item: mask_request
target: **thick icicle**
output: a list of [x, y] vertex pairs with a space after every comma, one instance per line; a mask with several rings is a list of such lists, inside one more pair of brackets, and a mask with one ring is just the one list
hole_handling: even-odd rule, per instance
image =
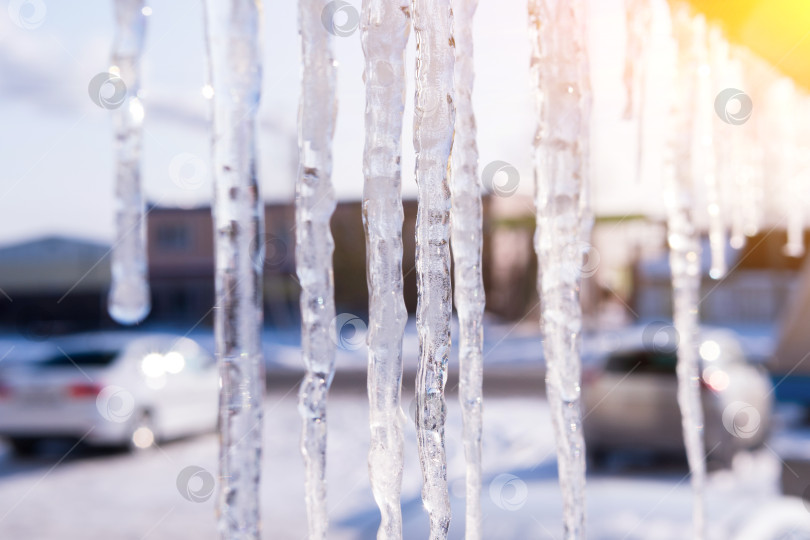
[[[721, 185], [728, 200], [728, 205], [730, 213], [730, 231], [729, 244], [736, 249], [743, 248], [745, 241], [747, 226], [754, 225], [753, 221], [747, 224], [746, 196], [752, 191], [753, 174], [751, 164], [753, 157], [747, 154], [744, 147], [746, 135], [744, 129], [754, 129], [750, 126], [741, 130], [736, 126], [728, 126], [735, 129], [726, 129], [726, 133], [729, 137], [729, 141], [717, 140], [718, 144], [727, 145], [728, 155], [723, 156], [724, 152], [720, 153], [719, 158], [726, 160], [724, 174], [728, 177], [722, 178]], [[741, 61], [736, 58], [728, 58], [728, 79], [725, 87], [738, 88], [743, 88], [743, 69]], [[717, 123], [714, 125], [724, 127], [725, 123]]]
[[539, 268], [537, 285], [542, 304], [541, 316], [547, 372], [546, 381], [557, 445], [558, 465], [564, 508], [564, 539], [571, 540], [584, 538], [584, 506], [585, 460], [580, 407], [580, 352], [581, 311], [579, 292], [586, 239], [592, 222], [587, 210], [588, 144], [590, 101], [585, 4], [583, 0], [532, 0], [529, 5], [529, 22], [532, 51], [531, 69], [539, 120], [534, 142], [537, 224], [534, 242]]
[[325, 539], [328, 525], [325, 470], [327, 429], [326, 416], [328, 390], [334, 375], [335, 348], [337, 343], [334, 295], [332, 259], [335, 244], [330, 229], [330, 220], [336, 204], [332, 182], [332, 144], [336, 114], [336, 77], [337, 65], [332, 52], [332, 31], [324, 27], [323, 14], [331, 8], [326, 0], [299, 0], [299, 18], [303, 63], [299, 124], [299, 175], [296, 187], [296, 271], [301, 287], [300, 305], [302, 320], [302, 352], [306, 373], [299, 392], [299, 409], [303, 423], [301, 450], [305, 465], [305, 484], [309, 539]]
[[430, 540], [439, 540], [447, 537], [450, 520], [450, 507], [447, 478], [444, 432], [446, 412], [445, 389], [450, 342], [450, 322], [452, 307], [450, 269], [450, 215], [451, 201], [447, 171], [453, 142], [455, 115], [453, 88], [454, 64], [453, 20], [450, 0], [413, 0], [412, 9], [414, 31], [417, 45], [414, 144], [416, 155], [416, 180], [418, 184], [418, 209], [416, 229], [416, 263], [418, 294], [417, 327], [419, 338], [419, 360], [416, 384], [416, 422], [418, 451], [423, 477], [422, 498], [430, 519]]
[[772, 118], [772, 133], [778, 145], [770, 148], [775, 160], [774, 175], [778, 183], [782, 187], [781, 200], [786, 219], [787, 241], [783, 249], [785, 254], [792, 257], [800, 257], [805, 253], [804, 238], [804, 179], [796, 167], [796, 118], [799, 112], [799, 104], [793, 82], [787, 78], [781, 78], [775, 82], [771, 91], [770, 101]]
[[706, 473], [703, 434], [703, 419], [699, 383], [698, 334], [698, 299], [701, 277], [699, 234], [694, 223], [693, 208], [694, 187], [693, 152], [695, 131], [694, 104], [697, 98], [697, 71], [696, 38], [701, 35], [699, 26], [705, 24], [701, 16], [693, 20], [687, 8], [683, 5], [674, 7], [672, 20], [676, 60], [672, 64], [675, 69], [673, 76], [672, 117], [670, 144], [664, 171], [664, 197], [668, 214], [668, 237], [673, 289], [673, 321], [679, 336], [677, 368], [678, 388], [678, 401], [682, 416], [683, 431], [693, 490], [693, 539], [698, 540], [704, 538], [704, 511], [703, 496]]
[[623, 74], [626, 97], [626, 103], [624, 118], [628, 120], [640, 117], [644, 102], [644, 68], [646, 64], [645, 46], [649, 41], [651, 32], [652, 14], [650, 0], [625, 0], [626, 36], [625, 64]]
[[140, 59], [144, 41], [145, 17], [142, 11], [145, 5], [144, 0], [115, 0], [116, 32], [109, 74], [120, 77], [126, 87], [126, 95], [121, 105], [113, 110], [116, 157], [116, 236], [111, 259], [111, 286], [108, 299], [108, 310], [111, 317], [119, 323], [130, 325], [142, 321], [148, 314], [151, 308], [150, 291], [148, 282], [144, 204], [141, 183], [141, 159], [143, 106], [138, 96], [140, 81]]
[[635, 120], [636, 128], [636, 180], [641, 181], [645, 128], [646, 86], [645, 82], [647, 57], [645, 46], [650, 40], [651, 34], [652, 12], [651, 0], [625, 0], [626, 34], [626, 43], [624, 77], [626, 97], [626, 105], [624, 115], [625, 120]]
[[258, 539], [260, 535], [259, 491], [263, 400], [265, 382], [261, 346], [262, 306], [263, 208], [257, 180], [255, 117], [259, 104], [262, 73], [260, 35], [261, 2], [257, 0], [205, 0], [205, 13], [210, 83], [214, 91], [212, 148], [214, 171], [214, 218], [216, 281], [215, 339], [221, 378], [220, 411], [220, 487], [218, 499], [218, 530], [221, 539]]
[[[741, 196], [742, 213], [744, 217], [744, 235], [750, 237], [758, 233], [764, 225], [765, 211], [766, 160], [767, 154], [766, 150], [772, 138], [768, 124], [768, 115], [762, 113], [767, 111], [767, 94], [774, 77], [774, 70], [770, 65], [747, 50], [736, 46], [733, 54], [742, 63], [741, 83], [739, 88], [744, 89], [750, 96], [755, 109], [748, 122], [741, 126], [742, 143], [743, 173], [745, 180], [743, 192]], [[743, 247], [741, 241], [733, 247]]]
[[371, 442], [369, 452], [369, 473], [373, 493], [381, 513], [378, 540], [402, 539], [402, 519], [400, 501], [404, 456], [402, 423], [400, 417], [402, 366], [402, 340], [408, 313], [404, 304], [402, 262], [403, 252], [402, 237], [403, 211], [401, 193], [401, 143], [405, 90], [404, 53], [410, 31], [410, 0], [364, 0], [361, 21], [361, 35], [365, 58], [366, 112], [365, 116], [364, 183], [363, 217], [366, 234], [367, 277], [369, 292], [368, 372]]
[[711, 259], [710, 276], [714, 279], [720, 279], [726, 274], [727, 266], [725, 254], [727, 237], [724, 210], [721, 199], [721, 184], [727, 180], [727, 171], [733, 164], [728, 161], [729, 157], [731, 140], [723, 136], [725, 127], [737, 127], [721, 122], [714, 110], [714, 97], [726, 88], [723, 84], [728, 56], [727, 45], [719, 28], [714, 28], [707, 34], [705, 24], [694, 30], [701, 32], [695, 37], [698, 71], [697, 93], [698, 99], [694, 104], [696, 121], [696, 151], [698, 155], [699, 174], [706, 192], [706, 201]]
[[478, 540], [482, 537], [481, 488], [483, 347], [483, 317], [485, 302], [482, 272], [482, 217], [481, 184], [478, 172], [478, 152], [476, 140], [476, 125], [472, 102], [472, 90], [474, 81], [473, 40], [472, 25], [478, 0], [453, 0], [456, 58], [454, 80], [455, 87], [456, 122], [451, 171], [452, 217], [451, 245], [454, 264], [455, 304], [459, 321], [459, 398], [462, 407], [463, 441], [466, 460], [466, 508], [465, 531], [467, 540]]

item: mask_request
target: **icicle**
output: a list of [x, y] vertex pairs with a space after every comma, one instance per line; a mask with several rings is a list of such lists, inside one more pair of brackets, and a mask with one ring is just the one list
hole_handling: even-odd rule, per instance
[[366, 112], [366, 136], [364, 154], [364, 192], [363, 217], [366, 235], [367, 279], [369, 288], [368, 377], [371, 441], [369, 452], [369, 472], [373, 494], [381, 513], [378, 540], [402, 539], [402, 519], [400, 501], [404, 457], [402, 424], [400, 417], [402, 366], [402, 340], [408, 313], [404, 304], [402, 262], [403, 253], [402, 238], [403, 212], [401, 193], [401, 141], [405, 88], [404, 52], [410, 30], [410, 1], [364, 0], [361, 21], [361, 37], [365, 56]]
[[719, 28], [713, 28], [707, 35], [705, 24], [695, 30], [701, 32], [695, 36], [698, 71], [697, 92], [698, 100], [694, 103], [697, 133], [696, 137], [699, 168], [699, 178], [702, 178], [706, 194], [706, 200], [711, 258], [710, 277], [714, 279], [721, 279], [727, 273], [727, 265], [725, 256], [727, 239], [725, 218], [721, 198], [721, 183], [728, 181], [728, 171], [733, 164], [729, 162], [731, 141], [725, 128], [737, 128], [738, 126], [726, 124], [719, 119], [715, 113], [714, 106], [715, 97], [728, 88], [723, 82], [727, 79], [725, 72], [728, 56], [728, 48]]
[[485, 304], [482, 271], [482, 217], [481, 184], [478, 172], [478, 151], [476, 141], [476, 126], [472, 103], [472, 91], [474, 80], [473, 45], [472, 25], [478, 0], [453, 0], [456, 57], [454, 79], [457, 113], [451, 171], [452, 210], [451, 216], [455, 287], [455, 303], [459, 321], [459, 398], [462, 407], [463, 439], [466, 461], [466, 540], [479, 540], [482, 536], [481, 487], [482, 391], [483, 365], [483, 316]]
[[301, 449], [305, 465], [306, 505], [310, 540], [325, 539], [328, 525], [325, 470], [327, 425], [326, 418], [328, 390], [334, 375], [335, 348], [337, 344], [332, 261], [334, 243], [330, 229], [330, 220], [336, 205], [332, 181], [332, 143], [336, 114], [336, 77], [337, 65], [332, 52], [333, 28], [324, 27], [323, 15], [330, 7], [328, 0], [299, 0], [299, 18], [303, 64], [301, 97], [299, 113], [299, 176], [296, 188], [296, 270], [301, 286], [300, 306], [302, 319], [302, 352], [306, 373], [299, 392], [299, 409], [303, 422]]
[[[760, 231], [763, 217], [764, 189], [764, 148], [767, 137], [763, 136], [764, 116], [761, 111], [752, 115], [751, 119], [743, 126], [741, 142], [743, 189], [739, 196], [742, 209], [743, 233], [747, 238], [756, 234]], [[765, 93], [762, 89], [765, 84], [760, 67], [761, 62], [748, 51], [736, 46], [733, 50], [736, 60], [741, 64], [739, 76], [742, 82], [739, 87], [750, 93], [754, 104], [764, 105], [766, 100]], [[742, 248], [745, 239], [736, 235], [732, 242], [733, 247]]]
[[774, 176], [782, 189], [782, 208], [787, 220], [787, 242], [783, 249], [784, 253], [791, 257], [801, 257], [805, 251], [803, 234], [804, 224], [804, 187], [803, 179], [796, 167], [796, 136], [795, 119], [799, 113], [794, 84], [790, 79], [782, 78], [773, 85], [771, 98], [774, 132], [778, 147], [774, 149], [777, 166]]
[[795, 243], [801, 247], [801, 251], [795, 250], [802, 256], [805, 251], [804, 230], [806, 226], [807, 199], [806, 195], [810, 178], [810, 130], [807, 124], [807, 120], [810, 116], [810, 96], [803, 92], [796, 98], [796, 111], [794, 129], [795, 142], [794, 151], [794, 172], [793, 176], [797, 194], [796, 199], [797, 225], [794, 234]]
[[126, 95], [121, 105], [113, 110], [113, 117], [116, 140], [116, 236], [111, 259], [111, 286], [108, 299], [108, 310], [111, 317], [121, 324], [136, 324], [147, 316], [151, 308], [146, 247], [145, 217], [141, 183], [141, 159], [143, 106], [138, 96], [140, 84], [140, 59], [143, 46], [145, 23], [144, 0], [115, 0], [116, 34], [111, 61], [110, 74], [119, 77], [126, 87]]
[[446, 406], [444, 391], [447, 377], [447, 365], [450, 348], [450, 320], [452, 311], [449, 244], [451, 200], [447, 173], [453, 140], [455, 116], [453, 97], [454, 55], [453, 21], [450, 0], [412, 0], [413, 26], [417, 44], [414, 143], [416, 155], [416, 179], [418, 186], [418, 209], [416, 229], [416, 263], [418, 292], [417, 327], [419, 338], [419, 361], [416, 384], [416, 420], [418, 451], [423, 477], [423, 502], [430, 519], [430, 540], [447, 539], [450, 520], [450, 506], [447, 479], [444, 433]]
[[625, 0], [626, 32], [626, 44], [624, 78], [626, 97], [626, 106], [624, 116], [626, 120], [638, 118], [643, 107], [644, 87], [645, 46], [650, 39], [652, 19], [651, 0]]
[[704, 539], [704, 490], [706, 473], [703, 434], [703, 418], [699, 384], [698, 333], [698, 298], [701, 280], [700, 242], [693, 215], [693, 157], [695, 126], [694, 104], [698, 98], [697, 72], [699, 63], [696, 52], [698, 45], [696, 41], [702, 34], [700, 26], [706, 23], [699, 17], [693, 20], [684, 5], [673, 6], [672, 21], [676, 59], [673, 63], [672, 123], [670, 133], [670, 145], [664, 172], [664, 195], [668, 216], [668, 236], [673, 289], [673, 321], [679, 336], [677, 369], [678, 387], [678, 401], [682, 416], [683, 431], [693, 490], [693, 539], [700, 540]]
[[205, 13], [210, 83], [214, 93], [212, 102], [213, 122], [212, 147], [215, 186], [213, 211], [215, 239], [216, 285], [215, 338], [221, 381], [220, 408], [220, 488], [218, 500], [218, 530], [221, 539], [258, 539], [260, 535], [259, 486], [262, 436], [262, 412], [265, 381], [261, 348], [262, 305], [263, 207], [258, 188], [255, 148], [255, 115], [258, 108], [261, 85], [260, 23], [262, 2], [256, 0], [205, 0]]
[[636, 181], [641, 181], [645, 126], [645, 112], [646, 100], [645, 69], [647, 58], [645, 47], [651, 39], [652, 11], [650, 0], [625, 0], [626, 32], [626, 44], [624, 78], [626, 97], [625, 120], [634, 120], [636, 124]]
[[580, 407], [580, 335], [582, 322], [579, 289], [586, 244], [581, 240], [589, 235], [592, 220], [587, 210], [588, 149], [590, 98], [585, 4], [584, 0], [532, 0], [529, 5], [529, 20], [532, 55], [531, 67], [539, 119], [535, 140], [535, 167], [537, 226], [534, 242], [539, 268], [537, 285], [542, 304], [541, 316], [547, 372], [547, 391], [557, 443], [558, 467], [564, 507], [564, 539], [571, 540], [584, 538], [584, 508], [585, 460]]
[[[726, 129], [725, 135], [729, 136], [728, 147], [728, 155], [724, 157], [727, 177], [723, 181], [723, 189], [727, 197], [730, 214], [730, 224], [731, 232], [729, 243], [735, 249], [739, 249], [745, 246], [747, 227], [753, 225], [754, 218], [749, 218], [747, 214], [746, 199], [752, 191], [753, 176], [752, 163], [753, 156], [746, 154], [745, 144], [746, 136], [745, 130], [753, 130], [753, 126], [731, 126], [739, 129]], [[728, 62], [728, 87], [741, 89], [744, 85], [743, 78], [743, 69], [741, 61], [736, 58], [731, 58]], [[716, 137], [718, 144], [726, 144], [726, 141]]]

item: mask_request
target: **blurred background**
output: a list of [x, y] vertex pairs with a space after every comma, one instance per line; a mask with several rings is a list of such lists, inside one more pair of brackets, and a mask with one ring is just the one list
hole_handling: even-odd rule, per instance
[[[214, 495], [217, 483], [216, 401], [218, 382], [213, 357], [214, 275], [208, 111], [201, 2], [181, 0], [149, 7], [141, 95], [146, 110], [143, 164], [152, 311], [134, 330], [117, 326], [106, 313], [114, 208], [112, 127], [108, 113], [88, 97], [88, 81], [108, 68], [113, 29], [111, 1], [9, 0], [0, 22], [0, 308], [0, 538], [215, 538]], [[644, 74], [647, 91], [642, 157], [636, 125], [623, 117], [627, 98], [623, 80], [627, 26], [623, 0], [591, 0], [590, 38], [593, 87], [592, 202], [596, 223], [582, 272], [584, 420], [589, 462], [589, 539], [682, 539], [688, 537], [691, 503], [675, 390], [676, 330], [671, 326], [672, 300], [661, 175], [665, 80], [665, 66], [652, 64]], [[765, 171], [761, 228], [726, 253], [729, 271], [722, 279], [711, 278], [706, 211], [696, 213], [703, 235], [700, 348], [708, 462], [711, 470], [707, 496], [711, 539], [810, 539], [810, 334], [804, 330], [810, 306], [810, 269], [803, 256], [788, 256], [779, 180]], [[475, 104], [481, 170], [498, 161], [501, 172], [484, 195], [484, 277], [487, 301], [485, 338], [484, 525], [486, 538], [560, 538], [560, 503], [552, 432], [544, 391], [544, 369], [535, 278], [532, 143], [534, 127], [525, 3], [481, 0], [475, 21]], [[262, 500], [266, 538], [304, 538], [303, 467], [298, 449], [297, 385], [301, 375], [298, 287], [294, 265], [294, 185], [297, 173], [298, 34], [295, 2], [264, 5], [264, 85], [259, 120], [259, 168], [265, 206], [264, 347], [268, 386]], [[368, 317], [364, 235], [361, 217], [364, 86], [359, 31], [335, 39], [339, 76], [333, 181], [340, 200], [332, 221], [339, 350], [329, 412], [330, 538], [375, 538], [379, 517], [367, 480], [366, 330]], [[756, 54], [800, 87], [810, 86], [810, 6], [803, 0], [693, 1], [731, 42]], [[417, 300], [414, 254], [415, 198], [411, 85], [406, 99], [403, 159], [405, 301], [411, 316], [404, 340], [403, 416], [411, 418], [418, 343], [413, 318]], [[463, 538], [464, 461], [457, 394], [458, 354], [453, 348], [448, 385], [448, 466], [454, 514], [451, 538]], [[407, 420], [403, 509], [407, 539], [428, 535], [412, 421]], [[648, 47], [665, 48], [666, 31], [653, 23]], [[409, 81], [413, 81], [414, 39], [408, 46]], [[659, 16], [669, 6], [659, 0], [651, 2]]]

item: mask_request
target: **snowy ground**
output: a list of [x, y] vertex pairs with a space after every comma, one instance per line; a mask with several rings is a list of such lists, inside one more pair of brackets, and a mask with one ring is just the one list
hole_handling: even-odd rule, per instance
[[[49, 454], [28, 460], [16, 460], [0, 448], [0, 538], [80, 540], [132, 539], [169, 540], [180, 538], [215, 539], [214, 498], [195, 503], [182, 496], [177, 485], [179, 472], [192, 464], [216, 474], [217, 440], [213, 434], [163, 445], [159, 449], [139, 455], [89, 453], [78, 449], [63, 457], [69, 446], [49, 448]], [[547, 405], [542, 399], [520, 398], [491, 398], [485, 405], [484, 479], [485, 539], [561, 538], [560, 502]], [[590, 477], [588, 489], [589, 538], [609, 540], [682, 540], [689, 537], [690, 489], [684, 465], [644, 466], [615, 463], [611, 469]], [[760, 453], [739, 455], [734, 470], [711, 474], [708, 498], [711, 540], [810, 539], [810, 535], [776, 536], [774, 530], [786, 532], [801, 524], [810, 530], [810, 515], [800, 500], [778, 496], [779, 461], [765, 449]], [[367, 479], [366, 454], [368, 442], [367, 407], [363, 391], [335, 393], [330, 400], [329, 477], [330, 539], [374, 539], [378, 517]], [[271, 391], [266, 403], [264, 471], [262, 498], [265, 539], [304, 539], [303, 469], [297, 449], [299, 430], [295, 387]], [[427, 520], [419, 498], [420, 480], [413, 427], [407, 422], [406, 470], [402, 497], [406, 539], [427, 538]], [[463, 453], [460, 447], [460, 412], [454, 396], [450, 397], [447, 434], [448, 466], [453, 502], [452, 539], [463, 539]], [[203, 488], [202, 472], [189, 486], [192, 494]], [[762, 521], [769, 534], [758, 534], [757, 521]]]

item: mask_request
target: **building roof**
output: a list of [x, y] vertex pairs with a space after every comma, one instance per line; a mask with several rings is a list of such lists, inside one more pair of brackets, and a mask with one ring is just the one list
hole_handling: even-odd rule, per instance
[[14, 292], [33, 293], [51, 293], [58, 292], [96, 290], [109, 285], [110, 277], [109, 246], [99, 243], [82, 239], [56, 236], [47, 236], [5, 246], [0, 248], [0, 288], [13, 298]]

